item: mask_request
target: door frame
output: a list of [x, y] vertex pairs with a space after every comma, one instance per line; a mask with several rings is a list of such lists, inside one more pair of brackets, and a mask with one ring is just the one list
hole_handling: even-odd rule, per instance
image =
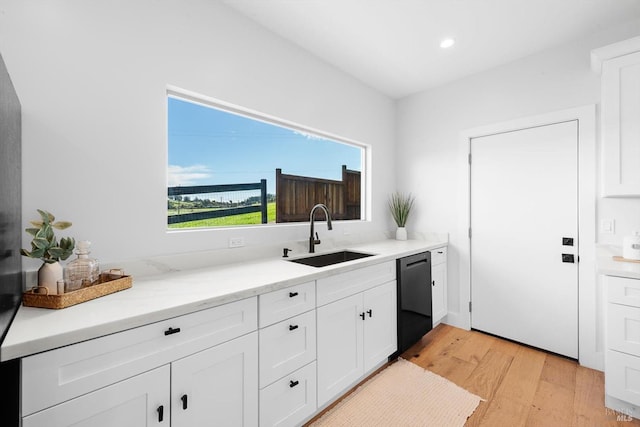
[[601, 310], [598, 306], [595, 257], [596, 239], [597, 167], [596, 162], [596, 106], [592, 104], [473, 128], [461, 131], [459, 140], [460, 166], [459, 195], [458, 204], [460, 212], [458, 234], [460, 243], [459, 249], [459, 312], [449, 311], [448, 322], [469, 330], [471, 326], [471, 316], [468, 309], [471, 298], [471, 264], [469, 230], [471, 219], [471, 174], [469, 160], [471, 139], [516, 130], [574, 120], [578, 123], [578, 253], [578, 352], [580, 364], [595, 369], [604, 370], [604, 355], [597, 338], [599, 329], [598, 324], [602, 323]]

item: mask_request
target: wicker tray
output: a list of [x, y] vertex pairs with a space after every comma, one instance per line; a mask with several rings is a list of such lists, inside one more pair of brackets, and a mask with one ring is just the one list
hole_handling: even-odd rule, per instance
[[636, 263], [640, 263], [640, 260], [635, 260], [624, 258], [621, 256], [613, 256], [612, 258], [616, 261], [625, 262]]
[[101, 273], [97, 284], [62, 294], [56, 295], [52, 295], [36, 293], [36, 287], [23, 293], [22, 301], [24, 306], [54, 309], [59, 309], [64, 308], [97, 298], [132, 287], [132, 277], [127, 275], [119, 276], [114, 276], [109, 273]]

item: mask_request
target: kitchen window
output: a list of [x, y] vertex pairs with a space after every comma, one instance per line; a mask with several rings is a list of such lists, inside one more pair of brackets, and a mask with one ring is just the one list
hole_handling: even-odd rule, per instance
[[216, 101], [169, 91], [168, 96], [168, 158], [167, 191], [167, 224], [169, 229], [223, 227], [308, 222], [310, 209], [318, 202], [328, 206], [334, 220], [364, 220], [364, 195], [366, 146], [361, 144]]

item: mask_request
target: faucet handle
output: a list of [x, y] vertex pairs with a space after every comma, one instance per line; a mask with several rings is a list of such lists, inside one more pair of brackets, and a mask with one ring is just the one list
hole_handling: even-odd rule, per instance
[[317, 232], [315, 232], [315, 244], [320, 244], [321, 242], [320, 240]]

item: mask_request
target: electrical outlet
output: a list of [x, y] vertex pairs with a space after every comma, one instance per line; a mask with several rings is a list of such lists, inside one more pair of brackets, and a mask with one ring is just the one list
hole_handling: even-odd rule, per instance
[[234, 238], [229, 238], [228, 244], [229, 248], [233, 248], [242, 247], [245, 245], [244, 238], [242, 237], [232, 237]]
[[613, 219], [602, 219], [601, 222], [601, 233], [604, 234], [615, 234], [615, 220]]

